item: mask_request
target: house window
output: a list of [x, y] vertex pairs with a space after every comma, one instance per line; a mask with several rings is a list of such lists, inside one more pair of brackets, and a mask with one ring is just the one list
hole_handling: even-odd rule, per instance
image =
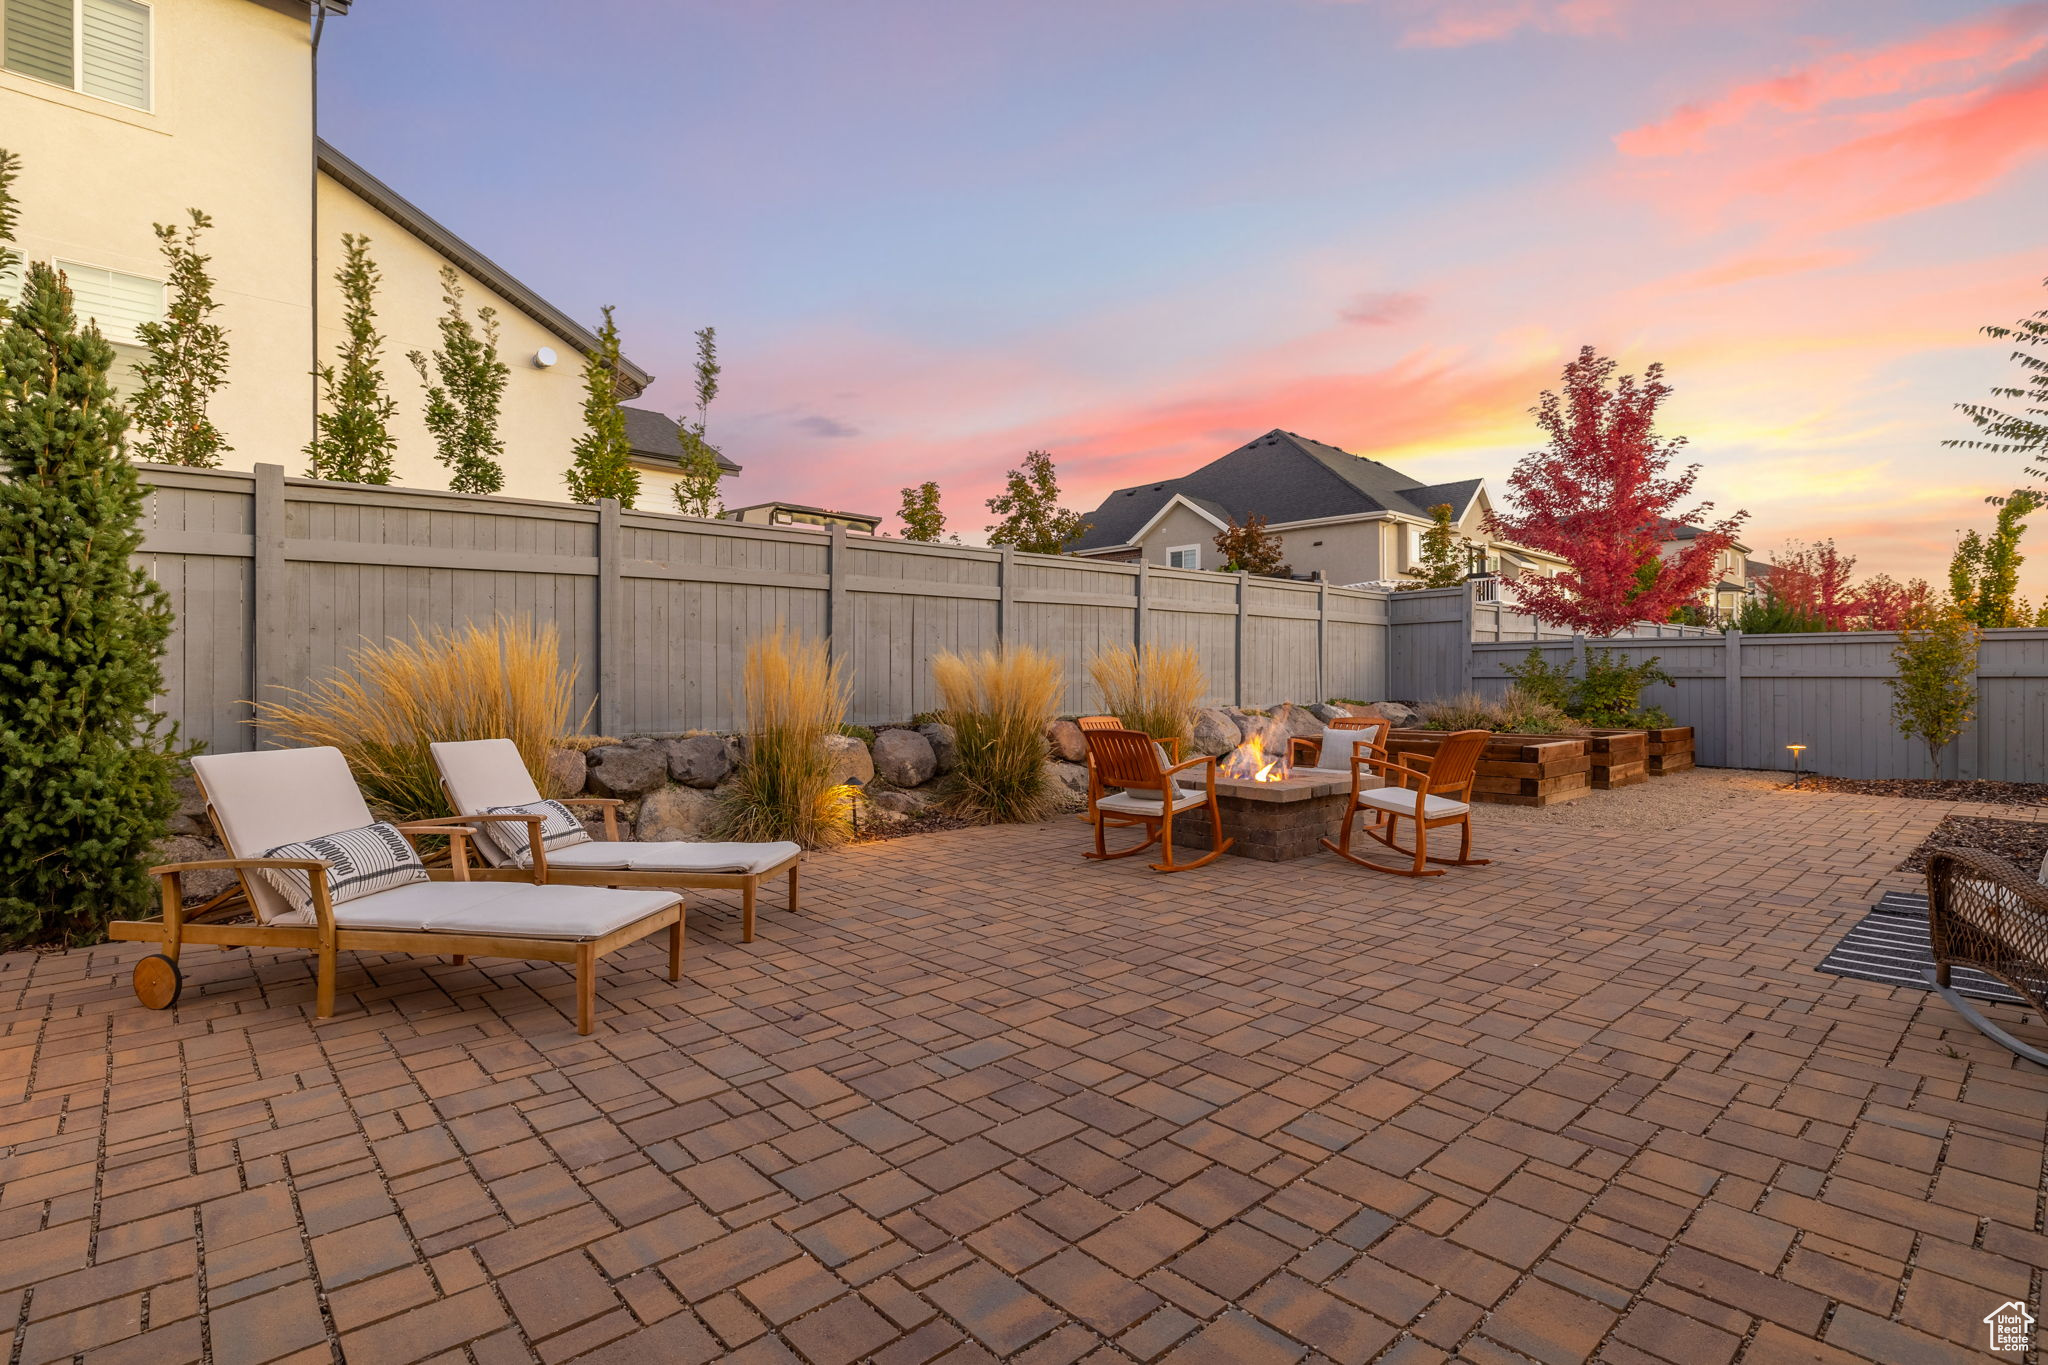
[[164, 285], [159, 281], [60, 259], [54, 263], [63, 274], [73, 294], [75, 312], [81, 321], [94, 321], [106, 339], [118, 345], [139, 346], [138, 328], [141, 323], [161, 320], [164, 313]]
[[0, 0], [0, 64], [10, 71], [139, 109], [149, 109], [151, 101], [151, 10], [135, 0]]
[[1200, 545], [1169, 547], [1166, 552], [1168, 567], [1179, 569], [1200, 570]]

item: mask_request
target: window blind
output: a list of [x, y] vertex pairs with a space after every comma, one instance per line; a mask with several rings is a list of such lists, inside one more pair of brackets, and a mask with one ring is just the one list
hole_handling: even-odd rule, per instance
[[143, 322], [162, 320], [164, 305], [164, 286], [159, 281], [62, 260], [55, 263], [65, 275], [74, 297], [74, 309], [81, 321], [93, 320], [109, 341], [134, 345], [139, 340], [136, 329]]
[[4, 20], [4, 55], [0, 55], [0, 64], [16, 72], [69, 87], [73, 85], [74, 23], [74, 0], [5, 0], [4, 11], [0, 11], [0, 20]]
[[138, 108], [146, 108], [150, 105], [149, 34], [149, 8], [130, 0], [83, 0], [83, 70], [80, 88], [86, 93]]

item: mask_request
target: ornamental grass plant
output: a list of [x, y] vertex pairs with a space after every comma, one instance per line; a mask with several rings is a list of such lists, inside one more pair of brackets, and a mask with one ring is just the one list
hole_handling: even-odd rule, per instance
[[850, 701], [850, 685], [839, 662], [831, 659], [825, 642], [781, 626], [749, 642], [744, 666], [741, 700], [747, 738], [746, 760], [721, 792], [720, 837], [751, 842], [791, 840], [809, 849], [829, 848], [852, 837], [855, 789], [833, 782], [827, 738], [841, 733]]
[[256, 719], [282, 746], [329, 745], [341, 750], [371, 806], [400, 820], [424, 819], [449, 813], [429, 747], [432, 742], [510, 738], [544, 796], [553, 794], [547, 751], [588, 716], [571, 719], [577, 669], [562, 662], [557, 627], [502, 619], [457, 631], [415, 628], [413, 639], [366, 643], [351, 653], [344, 672], [306, 690], [284, 689], [284, 700], [257, 702]]
[[1184, 745], [1191, 737], [1194, 715], [1209, 687], [1196, 651], [1188, 645], [1165, 647], [1149, 644], [1142, 647], [1122, 646], [1099, 651], [1090, 658], [1089, 670], [1107, 711], [1128, 728], [1141, 731], [1161, 740], [1180, 739]]
[[1027, 646], [963, 655], [941, 653], [933, 662], [933, 678], [944, 703], [943, 720], [955, 729], [957, 752], [950, 803], [964, 815], [990, 822], [1021, 822], [1043, 818], [1054, 805], [1045, 774], [1047, 725], [1055, 718], [1063, 690], [1060, 664], [1048, 654]]

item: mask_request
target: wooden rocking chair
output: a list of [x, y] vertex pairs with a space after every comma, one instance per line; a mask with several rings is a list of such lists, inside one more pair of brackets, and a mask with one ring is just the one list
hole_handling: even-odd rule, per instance
[[[1163, 860], [1149, 865], [1154, 871], [1175, 872], [1203, 866], [1223, 854], [1233, 841], [1224, 837], [1215, 791], [1216, 759], [1206, 755], [1182, 762], [1164, 762], [1165, 749], [1148, 734], [1127, 729], [1093, 729], [1084, 731], [1092, 766], [1103, 787], [1121, 789], [1090, 801], [1095, 814], [1095, 850], [1084, 857], [1105, 860], [1134, 856], [1158, 842]], [[1174, 859], [1173, 828], [1176, 816], [1207, 807], [1212, 828], [1212, 848], [1194, 861], [1178, 862]], [[1105, 845], [1105, 830], [1110, 824], [1146, 826], [1148, 837], [1135, 847], [1111, 853]], [[1203, 768], [1206, 786], [1201, 790], [1186, 790], [1176, 784], [1176, 775], [1193, 768]]]
[[[1477, 763], [1491, 735], [1485, 730], [1463, 730], [1446, 736], [1435, 755], [1404, 754], [1398, 764], [1359, 753], [1352, 761], [1352, 793], [1338, 840], [1322, 839], [1323, 846], [1356, 864], [1392, 874], [1415, 877], [1443, 875], [1441, 869], [1426, 866], [1430, 863], [1458, 866], [1481, 865], [1491, 860], [1471, 857], [1470, 801]], [[1361, 831], [1399, 853], [1413, 856], [1412, 867], [1397, 867], [1370, 860], [1351, 852], [1355, 818], [1361, 812], [1372, 812], [1376, 821]], [[1461, 828], [1461, 848], [1456, 859], [1428, 855], [1428, 831], [1451, 826]], [[1399, 818], [1415, 821], [1414, 848], [1403, 848], [1396, 840]], [[1383, 774], [1387, 785], [1368, 789], [1364, 784], [1368, 770]]]
[[[1096, 770], [1092, 750], [1086, 758], [1088, 786], [1086, 803], [1079, 817], [1084, 822], [1094, 823], [1098, 821], [1097, 803], [1105, 792]], [[1077, 717], [1076, 724], [1084, 735], [1093, 731], [1120, 730], [1126, 727], [1118, 717], [1107, 715]], [[1179, 762], [1181, 758], [1181, 740], [1176, 736], [1159, 742], [1167, 747], [1172, 762]], [[1132, 820], [1114, 820], [1114, 824], [1127, 825], [1138, 823]]]
[[1362, 750], [1382, 762], [1387, 761], [1386, 742], [1392, 728], [1391, 722], [1383, 718], [1346, 716], [1330, 721], [1320, 738], [1295, 738], [1290, 745], [1290, 765], [1295, 771], [1303, 768], [1348, 773], [1350, 769], [1349, 758]]

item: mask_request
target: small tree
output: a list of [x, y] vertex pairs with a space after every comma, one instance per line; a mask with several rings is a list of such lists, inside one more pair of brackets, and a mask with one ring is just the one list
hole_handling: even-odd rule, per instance
[[151, 898], [146, 869], [172, 810], [172, 734], [152, 704], [164, 688], [160, 662], [173, 621], [167, 596], [135, 558], [140, 549], [144, 487], [122, 450], [126, 419], [106, 380], [115, 353], [94, 327], [79, 331], [69, 291], [50, 265], [32, 265], [8, 324], [0, 328], [0, 651], [0, 799], [9, 815], [0, 824], [0, 946], [95, 941], [109, 918], [143, 909]]
[[1001, 519], [986, 528], [990, 545], [1011, 545], [1022, 551], [1057, 555], [1089, 529], [1089, 524], [1077, 513], [1059, 506], [1060, 491], [1051, 455], [1042, 449], [1028, 452], [1023, 467], [1007, 471], [1005, 493], [987, 500], [987, 508]]
[[1660, 557], [1659, 546], [1670, 524], [1701, 524], [1713, 504], [1684, 508], [1699, 474], [1696, 463], [1674, 474], [1667, 472], [1685, 438], [1661, 438], [1655, 431], [1656, 411], [1669, 394], [1661, 365], [1651, 364], [1640, 381], [1625, 374], [1609, 388], [1616, 364], [1585, 346], [1563, 373], [1563, 394], [1545, 392], [1534, 412], [1549, 441], [1548, 450], [1525, 455], [1508, 480], [1514, 510], [1486, 517], [1489, 536], [1555, 554], [1572, 567], [1554, 578], [1518, 578], [1510, 590], [1518, 605], [1543, 622], [1601, 636], [1614, 634], [1638, 619], [1663, 620], [1675, 606], [1697, 599], [1715, 576], [1718, 555], [1732, 543], [1745, 512], [1705, 526], [1672, 558]]
[[564, 473], [573, 502], [593, 504], [605, 498], [615, 498], [623, 508], [632, 508], [640, 486], [639, 472], [630, 463], [630, 446], [616, 389], [621, 360], [619, 333], [614, 320], [614, 306], [605, 305], [597, 349], [586, 357], [584, 370], [586, 430], [572, 448], [572, 466]]
[[[898, 515], [904, 526], [902, 538], [909, 541], [925, 543], [937, 543], [944, 539], [945, 517], [940, 504], [940, 488], [934, 480], [900, 489], [901, 503]], [[956, 544], [959, 538], [953, 535], [952, 539]]]
[[182, 230], [170, 224], [153, 225], [168, 267], [166, 318], [141, 324], [136, 332], [148, 354], [137, 370], [138, 385], [129, 405], [138, 432], [137, 453], [146, 461], [197, 467], [215, 467], [232, 448], [207, 414], [212, 398], [225, 383], [229, 355], [226, 329], [210, 319], [220, 306], [214, 297], [214, 282], [207, 268], [211, 258], [197, 250], [201, 234], [212, 227], [212, 220], [197, 208], [188, 210], [189, 224]]
[[328, 364], [315, 371], [324, 393], [327, 411], [317, 413], [315, 436], [306, 448], [312, 478], [381, 485], [391, 482], [395, 441], [388, 428], [397, 406], [386, 390], [380, 358], [384, 338], [376, 331], [375, 297], [382, 273], [369, 254], [369, 237], [346, 232], [342, 237], [344, 257], [334, 276], [345, 303], [344, 324], [348, 336], [339, 349], [340, 369]]
[[1465, 580], [1467, 571], [1467, 542], [1457, 534], [1453, 524], [1453, 509], [1450, 504], [1438, 504], [1430, 508], [1431, 525], [1421, 536], [1421, 565], [1406, 571], [1407, 576], [1419, 579], [1412, 587], [1416, 589], [1433, 589], [1457, 586]]
[[2010, 358], [2020, 367], [2019, 383], [1992, 387], [1992, 396], [2024, 404], [2010, 412], [1984, 404], [1956, 404], [1980, 431], [1980, 439], [1952, 439], [1943, 441], [1944, 446], [1980, 450], [2026, 460], [2028, 474], [2037, 479], [2048, 479], [2048, 310], [2042, 310], [2009, 326], [1990, 325], [1980, 329], [1985, 336], [2017, 345]]
[[1805, 618], [1820, 622], [1819, 629], [1830, 631], [1850, 630], [1861, 610], [1857, 592], [1851, 587], [1856, 556], [1842, 554], [1831, 538], [1810, 546], [1795, 542], [1774, 557], [1765, 590], [1774, 602]]
[[696, 367], [696, 420], [678, 425], [678, 439], [681, 447], [680, 476], [673, 493], [679, 511], [701, 517], [715, 517], [723, 509], [718, 489], [725, 472], [720, 460], [720, 452], [706, 440], [708, 406], [716, 396], [721, 368], [716, 358], [715, 329], [707, 326], [696, 333], [698, 348]]
[[1234, 519], [1213, 538], [1213, 543], [1222, 559], [1224, 572], [1244, 572], [1268, 576], [1285, 577], [1291, 574], [1291, 567], [1284, 559], [1284, 544], [1281, 538], [1267, 530], [1266, 518], [1254, 512], [1241, 525]]
[[1902, 585], [1888, 574], [1878, 574], [1866, 581], [1858, 591], [1857, 598], [1860, 607], [1862, 628], [1877, 631], [1897, 630], [1933, 605], [1933, 590], [1925, 579], [1915, 578]]
[[1921, 740], [1927, 745], [1934, 777], [1941, 777], [1941, 753], [1973, 718], [1976, 696], [1974, 681], [1981, 632], [1976, 623], [1954, 610], [1928, 611], [1902, 628], [1892, 654], [1896, 675], [1886, 680], [1894, 696], [1893, 716], [1902, 734]]
[[429, 357], [414, 349], [407, 355], [425, 390], [426, 424], [437, 445], [437, 459], [451, 470], [450, 487], [456, 492], [495, 494], [503, 487], [503, 442], [499, 432], [501, 401], [511, 371], [498, 354], [499, 327], [495, 308], [479, 306], [474, 325], [464, 312], [461, 279], [454, 266], [443, 266], [440, 273], [446, 310], [439, 321], [441, 347]]
[[2019, 568], [2025, 560], [2018, 547], [2025, 530], [2025, 518], [2042, 505], [2042, 495], [2030, 490], [2018, 490], [2000, 501], [1995, 526], [1988, 538], [1973, 529], [1962, 538], [1952, 559], [1950, 569], [1951, 595], [1959, 611], [1982, 628], [1999, 628], [2029, 624], [2017, 598]]

